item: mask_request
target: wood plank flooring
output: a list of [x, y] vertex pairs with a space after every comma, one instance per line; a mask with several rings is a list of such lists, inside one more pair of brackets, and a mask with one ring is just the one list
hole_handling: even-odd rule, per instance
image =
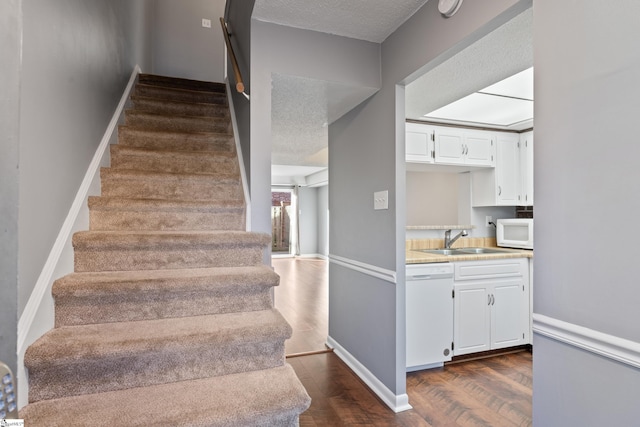
[[[300, 418], [300, 426], [351, 426], [355, 425], [425, 427], [491, 427], [532, 426], [531, 414], [532, 382], [532, 356], [529, 351], [451, 364], [441, 368], [407, 373], [407, 391], [412, 409], [395, 415], [334, 353], [295, 357], [286, 359], [293, 367], [312, 398], [312, 405]], [[275, 293], [276, 306], [294, 328], [293, 338], [286, 342], [286, 354], [323, 350], [328, 331], [327, 282], [327, 262], [319, 259], [289, 259], [273, 259], [274, 268], [281, 277], [281, 282]]]
[[285, 351], [287, 355], [298, 353], [317, 351], [326, 349], [325, 345], [328, 334], [328, 270], [327, 261], [322, 259], [308, 258], [273, 258], [272, 263], [275, 270], [280, 276], [280, 285], [275, 288], [275, 305], [293, 328], [293, 337], [285, 342]]

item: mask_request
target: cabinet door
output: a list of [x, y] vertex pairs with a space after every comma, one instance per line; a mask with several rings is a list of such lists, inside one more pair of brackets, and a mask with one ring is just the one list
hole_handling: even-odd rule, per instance
[[423, 125], [412, 123], [406, 123], [405, 142], [406, 162], [429, 163], [433, 163], [433, 142], [432, 138], [433, 134], [433, 128]]
[[497, 137], [497, 142], [496, 185], [496, 204], [506, 206], [514, 206], [519, 204], [518, 198], [520, 187], [520, 160], [517, 135], [502, 135]]
[[464, 142], [466, 157], [465, 161], [467, 165], [482, 166], [494, 166], [494, 148], [493, 137], [492, 135], [478, 132], [479, 133], [465, 133]]
[[521, 178], [520, 203], [524, 206], [533, 206], [533, 191], [534, 193], [533, 182], [533, 132], [527, 132], [520, 135], [520, 158]]
[[491, 307], [491, 349], [497, 349], [525, 344], [526, 340], [528, 327], [528, 311], [529, 307], [528, 302], [528, 293], [525, 278], [514, 278], [501, 280], [494, 283], [491, 293], [492, 298]]
[[490, 349], [490, 333], [491, 329], [490, 324], [491, 320], [490, 315], [490, 298], [488, 290], [486, 286], [475, 284], [467, 285], [455, 285], [454, 313], [454, 355], [459, 355], [476, 352], [486, 351]]
[[463, 133], [458, 129], [441, 129], [437, 129], [435, 135], [435, 163], [460, 164], [465, 164], [465, 154], [466, 150], [463, 142]]

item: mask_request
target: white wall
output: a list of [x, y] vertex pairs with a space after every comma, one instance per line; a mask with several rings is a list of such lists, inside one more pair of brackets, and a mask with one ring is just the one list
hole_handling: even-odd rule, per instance
[[[157, 74], [198, 80], [223, 82], [225, 73], [224, 66], [224, 41], [219, 19], [224, 16], [225, 0], [155, 0], [155, 8], [153, 55], [153, 72]], [[202, 27], [202, 18], [211, 20], [211, 28]]]
[[[640, 265], [637, 261], [637, 218], [640, 207], [640, 172], [638, 165], [640, 147], [635, 138], [640, 110], [640, 51], [638, 47], [640, 2], [626, 0], [615, 4], [594, 0], [564, 2], [536, 0], [534, 9], [535, 71], [535, 173], [536, 207], [534, 282], [534, 396], [533, 419], [537, 426], [637, 425], [640, 413], [637, 397], [640, 392], [640, 359], [637, 349], [640, 343], [637, 314], [640, 297]], [[605, 340], [620, 344], [602, 357], [562, 342], [562, 338], [550, 339], [543, 336], [540, 314], [558, 323], [561, 334], [578, 328], [588, 336], [602, 332]], [[629, 348], [622, 364], [612, 359]], [[574, 341], [579, 345], [584, 344], [584, 338]]]

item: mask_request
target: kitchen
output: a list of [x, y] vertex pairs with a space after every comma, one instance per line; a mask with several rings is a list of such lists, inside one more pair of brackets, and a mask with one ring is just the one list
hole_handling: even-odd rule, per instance
[[[430, 85], [433, 90], [445, 76], [464, 74], [462, 64], [474, 63], [470, 56], [487, 56], [482, 39], [466, 59], [464, 52], [432, 70], [407, 88], [406, 158], [407, 224], [406, 230], [407, 340], [407, 372], [443, 366], [451, 360], [529, 348], [532, 342], [533, 184], [533, 67], [523, 67], [526, 54], [517, 56], [514, 64], [499, 65], [510, 69], [508, 77], [496, 82], [496, 71], [471, 93], [445, 105], [411, 96], [418, 89], [426, 94]], [[518, 49], [529, 43], [525, 22], [515, 22], [502, 33], [487, 36], [501, 39], [498, 45], [509, 54], [509, 48]], [[511, 42], [506, 41], [505, 34], [510, 34]], [[504, 55], [508, 63], [513, 56]], [[521, 68], [513, 73], [513, 66]]]

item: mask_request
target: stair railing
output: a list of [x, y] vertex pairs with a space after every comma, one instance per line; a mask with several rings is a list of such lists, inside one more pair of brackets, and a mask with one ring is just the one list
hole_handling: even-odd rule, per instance
[[235, 53], [231, 44], [227, 25], [224, 19], [221, 16], [220, 21], [227, 49], [230, 59], [232, 67], [234, 72], [234, 76], [236, 83], [235, 87], [238, 93], [243, 94], [249, 101], [249, 95], [245, 93], [245, 88], [240, 70]]

